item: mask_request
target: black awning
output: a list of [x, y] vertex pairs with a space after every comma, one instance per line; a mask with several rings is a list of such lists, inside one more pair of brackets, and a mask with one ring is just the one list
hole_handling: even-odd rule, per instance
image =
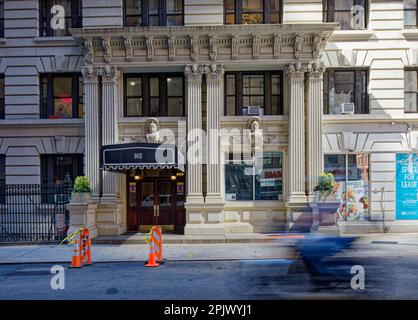
[[184, 157], [176, 145], [170, 144], [140, 143], [128, 143], [124, 144], [119, 144], [102, 146], [100, 150], [100, 166], [102, 170], [122, 172], [131, 169], [178, 169], [184, 171]]

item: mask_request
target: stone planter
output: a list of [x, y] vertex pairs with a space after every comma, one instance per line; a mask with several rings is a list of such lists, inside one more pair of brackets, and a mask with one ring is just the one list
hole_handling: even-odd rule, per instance
[[96, 214], [97, 204], [93, 201], [90, 193], [73, 193], [71, 199], [70, 203], [66, 205], [66, 208], [69, 212], [70, 227], [67, 233], [69, 234], [77, 230], [82, 227], [87, 227], [90, 231], [90, 237], [94, 239], [97, 235], [96, 220]]
[[339, 230], [337, 222], [337, 210], [340, 204], [340, 202], [336, 200], [334, 193], [324, 199], [320, 199], [320, 192], [316, 190], [314, 201], [309, 205], [312, 210], [312, 215], [313, 219], [311, 228], [311, 232], [335, 233], [339, 234]]
[[73, 192], [71, 195], [71, 200], [70, 202], [75, 204], [76, 203], [82, 204], [86, 204], [90, 202], [92, 197], [90, 192]]

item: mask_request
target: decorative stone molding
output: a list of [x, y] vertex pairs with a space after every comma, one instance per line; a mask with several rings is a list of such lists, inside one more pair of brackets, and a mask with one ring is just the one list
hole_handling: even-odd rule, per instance
[[192, 35], [190, 38], [190, 45], [191, 57], [192, 61], [196, 62], [199, 56], [198, 38], [200, 38], [196, 35]]
[[[112, 63], [153, 61], [157, 62], [168, 61], [184, 62], [186, 65], [191, 59], [194, 63], [198, 60], [216, 61], [260, 59], [271, 60], [280, 59], [284, 61], [303, 60], [310, 61], [320, 56], [325, 41], [337, 26], [332, 23], [325, 24], [249, 25], [244, 27], [239, 25], [207, 26], [157, 27], [120, 28], [90, 29], [72, 29], [73, 37], [85, 41], [86, 45], [85, 55], [87, 63], [91, 64], [95, 60], [112, 60]], [[104, 33], [108, 41], [102, 41]]]
[[320, 61], [318, 61], [308, 64], [308, 71], [307, 69], [309, 79], [322, 79], [323, 73], [325, 72], [326, 68], [324, 62]]
[[83, 78], [83, 82], [86, 83], [98, 83], [98, 76], [100, 76], [101, 72], [100, 68], [88, 65], [82, 67], [81, 71]]
[[106, 37], [107, 38], [102, 38], [102, 43], [104, 55], [104, 61], [109, 64], [110, 62], [111, 64], [112, 56], [112, 50], [111, 45], [110, 38]]
[[189, 65], [185, 67], [185, 75], [187, 79], [187, 81], [192, 82], [197, 82], [201, 83], [203, 74], [206, 73], [206, 69], [205, 67], [199, 66], [196, 64], [192, 64], [194, 65]]
[[217, 49], [218, 51], [217, 44], [217, 39], [216, 35], [210, 35], [209, 43], [210, 49], [210, 59], [211, 61], [215, 61], [217, 57]]
[[221, 80], [224, 74], [224, 70], [223, 65], [220, 65], [212, 64], [208, 67], [207, 67], [205, 72], [208, 81], [217, 81]]
[[304, 63], [298, 62], [296, 63], [287, 65], [287, 75], [292, 79], [304, 79], [304, 75], [309, 69], [309, 65], [308, 63]]
[[295, 35], [294, 46], [294, 55], [295, 59], [299, 60], [302, 54], [302, 40], [303, 42], [302, 36], [301, 34], [297, 34]]
[[238, 35], [233, 35], [232, 40], [231, 51], [232, 59], [234, 59], [234, 60], [239, 58], [239, 44], [240, 40]]
[[102, 81], [105, 82], [112, 82], [117, 83], [119, 80], [121, 73], [115, 66], [106, 66], [101, 69]]
[[256, 59], [260, 57], [260, 36], [258, 35], [253, 35], [252, 38], [252, 47], [253, 59], [254, 57]]
[[93, 64], [94, 62], [94, 52], [93, 43], [91, 38], [86, 38], [85, 40], [84, 38], [83, 44], [84, 60], [86, 64]]
[[281, 35], [279, 34], [275, 34], [273, 40], [273, 57], [276, 59], [280, 57], [281, 43]]
[[154, 41], [153, 43], [154, 38], [152, 36], [148, 36], [144, 39], [146, 39], [146, 51], [147, 61], [152, 61], [154, 56]]
[[168, 44], [169, 58], [169, 60], [174, 60], [176, 55], [176, 49], [175, 40], [175, 36], [168, 36], [167, 40]]
[[159, 135], [160, 126], [160, 122], [155, 118], [151, 118], [146, 121], [146, 126], [145, 124], [146, 132], [146, 139], [148, 143], [160, 143], [161, 141], [161, 139]]
[[125, 51], [126, 58], [128, 61], [132, 60], [133, 56], [132, 39], [130, 36], [126, 36], [122, 38], [124, 39]]

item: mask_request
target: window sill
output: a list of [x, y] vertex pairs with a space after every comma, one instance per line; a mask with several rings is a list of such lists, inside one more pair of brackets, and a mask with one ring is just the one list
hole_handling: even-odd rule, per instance
[[34, 38], [34, 42], [37, 43], [58, 43], [67, 42], [71, 42], [75, 41], [75, 38], [72, 36], [59, 36], [55, 37], [51, 36], [52, 37], [38, 37]]
[[412, 28], [414, 29], [406, 29], [402, 31], [402, 35], [408, 40], [418, 40], [418, 29], [416, 28]]
[[9, 126], [22, 125], [35, 126], [56, 125], [67, 125], [71, 126], [78, 125], [84, 125], [84, 119], [82, 118], [79, 118], [75, 119], [12, 119], [0, 120], [0, 126]]
[[222, 116], [221, 119], [222, 122], [244, 122], [255, 117], [259, 117], [262, 121], [270, 122], [268, 121], [288, 121], [288, 115], [266, 115], [262, 116]]
[[334, 41], [366, 41], [370, 40], [374, 33], [370, 30], [364, 29], [366, 30], [338, 30], [333, 32], [329, 40], [329, 41], [333, 42]]
[[380, 123], [385, 122], [383, 123], [393, 122], [398, 123], [402, 122], [403, 123], [406, 121], [411, 120], [415, 121], [418, 120], [418, 113], [406, 113], [402, 116], [395, 116], [376, 114], [366, 114], [344, 115], [323, 115], [323, 119], [324, 123], [360, 123], [358, 122], [369, 123], [373, 122], [376, 123]]

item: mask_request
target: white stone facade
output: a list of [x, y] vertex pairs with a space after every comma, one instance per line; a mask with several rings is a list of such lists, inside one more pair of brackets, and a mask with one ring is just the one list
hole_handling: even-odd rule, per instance
[[[283, 115], [260, 116], [264, 134], [264, 152], [283, 151], [283, 200], [228, 201], [225, 197], [225, 174], [223, 165], [187, 164], [186, 169], [186, 234], [215, 235], [236, 232], [276, 231], [290, 228], [306, 211], [307, 204], [312, 201], [316, 178], [324, 169], [324, 154], [369, 154], [370, 198], [367, 220], [341, 223], [341, 230], [348, 232], [388, 231], [418, 231], [418, 220], [400, 221], [396, 220], [396, 154], [418, 152], [418, 113], [404, 113], [404, 68], [418, 66], [418, 29], [404, 29], [402, 0], [369, 0], [367, 11], [367, 30], [339, 30], [336, 23], [323, 23], [322, 0], [283, 0], [283, 23], [276, 25], [224, 25], [223, 0], [184, 0], [184, 27], [123, 28], [123, 0], [82, 0], [83, 28], [72, 30], [72, 37], [39, 37], [39, 0], [5, 0], [5, 38], [0, 40], [0, 73], [5, 75], [5, 119], [0, 121], [0, 155], [6, 156], [6, 184], [41, 183], [40, 156], [44, 154], [84, 154], [84, 171], [92, 183], [93, 195], [97, 202], [96, 221], [99, 234], [121, 234], [127, 230], [126, 181], [124, 175], [99, 171], [99, 149], [101, 145], [119, 143], [145, 138], [147, 117], [124, 117], [123, 75], [131, 73], [175, 72], [185, 74], [186, 91], [186, 115], [182, 117], [158, 117], [161, 127], [175, 131], [177, 141], [192, 129], [213, 129], [244, 130], [251, 116], [224, 116], [224, 74], [229, 71], [283, 71]], [[368, 70], [368, 91], [369, 114], [341, 115], [323, 115], [323, 71], [332, 68], [364, 68]], [[81, 72], [84, 80], [84, 119], [40, 119], [40, 75], [46, 73]], [[212, 137], [200, 143], [205, 156], [221, 160], [225, 155], [219, 140]], [[206, 97], [202, 102], [203, 86], [206, 86]]]

